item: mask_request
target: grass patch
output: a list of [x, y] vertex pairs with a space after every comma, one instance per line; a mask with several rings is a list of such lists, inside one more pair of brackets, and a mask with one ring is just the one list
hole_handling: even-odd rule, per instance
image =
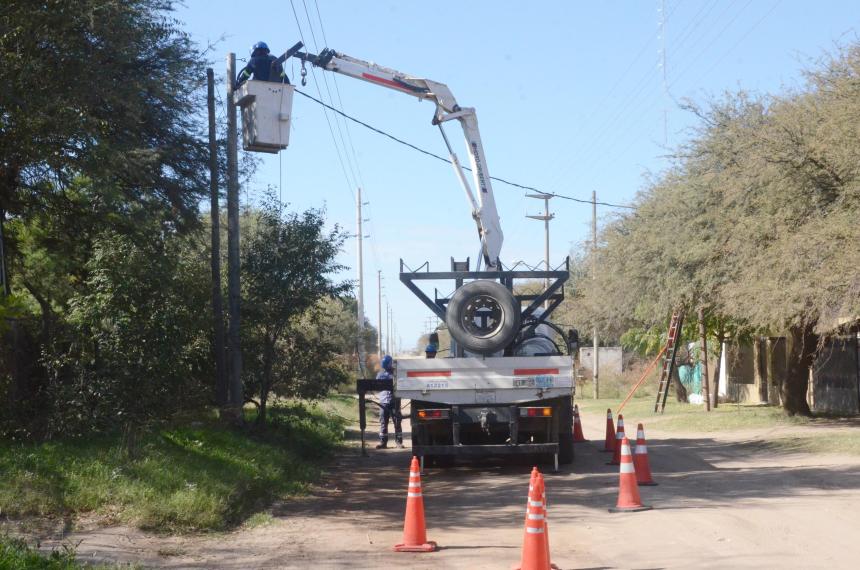
[[161, 429], [143, 436], [137, 458], [129, 459], [119, 449], [120, 436], [105, 436], [83, 440], [50, 442], [39, 444], [0, 444], [0, 511], [11, 516], [63, 516], [91, 512], [104, 516], [108, 522], [120, 522], [158, 531], [178, 532], [222, 530], [237, 526], [277, 499], [305, 492], [309, 484], [318, 477], [321, 463], [341, 442], [344, 422], [319, 408], [294, 403], [271, 409], [267, 430], [230, 430], [209, 419]]
[[346, 424], [355, 423], [356, 425], [359, 421], [358, 401], [354, 394], [348, 393], [333, 393], [326, 399], [312, 404], [324, 412], [342, 420]]
[[[622, 410], [629, 430], [634, 429], [637, 422], [658, 425], [661, 430], [674, 431], [708, 432], [767, 427], [778, 425], [808, 425], [815, 421], [808, 418], [786, 415], [781, 408], [769, 406], [723, 404], [710, 412], [706, 412], [703, 405], [691, 405], [668, 400], [663, 414], [654, 413], [654, 400], [633, 399]], [[587, 400], [576, 400], [583, 413], [595, 413], [605, 414], [606, 408], [611, 408], [615, 414], [621, 400], [611, 399]]]
[[251, 515], [247, 520], [244, 525], [247, 528], [254, 528], [258, 527], [267, 526], [275, 520], [271, 513], [267, 512], [258, 512]]
[[74, 570], [86, 568], [93, 570], [105, 570], [119, 568], [136, 568], [132, 566], [100, 565], [96, 566], [88, 565], [84, 566], [76, 561], [74, 549], [69, 547], [64, 547], [49, 553], [43, 553], [32, 547], [22, 540], [4, 535], [0, 535], [0, 569], [31, 570]]
[[788, 452], [803, 452], [860, 455], [860, 432], [850, 432], [846, 433], [832, 433], [808, 436], [776, 438], [768, 443], [773, 447]]

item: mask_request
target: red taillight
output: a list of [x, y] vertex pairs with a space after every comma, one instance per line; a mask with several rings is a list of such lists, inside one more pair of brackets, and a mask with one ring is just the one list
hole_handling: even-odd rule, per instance
[[417, 411], [417, 418], [420, 420], [449, 419], [450, 415], [450, 411], [447, 409], [423, 409]]
[[552, 417], [552, 407], [521, 407], [520, 410], [520, 417]]

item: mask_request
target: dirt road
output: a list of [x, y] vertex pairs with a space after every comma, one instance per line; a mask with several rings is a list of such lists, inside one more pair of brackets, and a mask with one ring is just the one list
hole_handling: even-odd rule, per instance
[[[754, 431], [715, 436], [662, 434], [655, 429], [648, 434], [651, 466], [659, 486], [641, 489], [643, 500], [656, 508], [643, 513], [611, 514], [606, 511], [616, 501], [618, 468], [606, 465], [607, 454], [597, 451], [602, 441], [577, 444], [575, 463], [557, 474], [546, 474], [552, 559], [562, 569], [675, 568], [857, 568], [860, 551], [860, 459], [811, 454], [788, 454], [775, 451]], [[362, 458], [354, 446], [329, 471], [325, 481], [308, 497], [282, 504], [273, 509], [273, 524], [216, 536], [192, 537], [157, 537], [119, 526], [68, 535], [84, 560], [138, 562], [147, 567], [182, 568], [372, 568], [459, 569], [508, 568], [520, 558], [529, 465], [508, 466], [483, 461], [446, 470], [427, 468], [423, 480], [429, 539], [437, 541], [442, 550], [431, 554], [394, 554], [390, 549], [401, 537], [410, 451], [386, 450]], [[586, 437], [602, 439], [603, 417], [583, 417]]]

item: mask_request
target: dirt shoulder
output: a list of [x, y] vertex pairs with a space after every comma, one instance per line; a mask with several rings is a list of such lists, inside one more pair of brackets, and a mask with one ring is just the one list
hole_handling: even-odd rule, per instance
[[[617, 468], [606, 465], [607, 455], [599, 451], [605, 418], [590, 414], [582, 416], [586, 435], [598, 441], [578, 444], [576, 461], [558, 474], [546, 474], [552, 557], [561, 568], [847, 568], [856, 565], [854, 541], [860, 522], [860, 459], [810, 453], [791, 453], [771, 447], [767, 434], [742, 430], [709, 435], [648, 430], [651, 466], [659, 486], [641, 489], [644, 502], [655, 505], [652, 511], [627, 514], [608, 514], [617, 494]], [[441, 544], [440, 552], [418, 555], [392, 553], [390, 547], [401, 539], [409, 450], [374, 451], [362, 458], [356, 445], [349, 446], [328, 469], [324, 479], [308, 497], [275, 505], [271, 524], [218, 535], [174, 537], [158, 536], [122, 527], [96, 528], [43, 538], [46, 548], [64, 541], [76, 544], [82, 560], [139, 563], [148, 568], [378, 568], [399, 566], [413, 568], [507, 568], [519, 559], [529, 465], [509, 466], [483, 460], [449, 469], [427, 469], [423, 481], [429, 538]]]

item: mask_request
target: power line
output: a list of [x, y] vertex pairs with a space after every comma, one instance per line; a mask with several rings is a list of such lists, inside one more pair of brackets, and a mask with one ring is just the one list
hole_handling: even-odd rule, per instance
[[[296, 89], [295, 92], [323, 106], [364, 127], [423, 154], [431, 157], [448, 164], [453, 164], [449, 159], [417, 146], [347, 114], [308, 94]], [[576, 202], [588, 204], [592, 204], [592, 201], [541, 190], [535, 187], [521, 184], [497, 177], [489, 176], [492, 180], [518, 188], [535, 192]], [[596, 204], [615, 208], [636, 209], [631, 206], [615, 204], [604, 202], [598, 202]], [[469, 167], [462, 166], [463, 170], [472, 171]]]
[[[350, 181], [342, 155], [329, 118], [328, 113], [324, 111], [324, 115], [326, 119], [332, 140], [334, 144], [339, 163], [349, 190], [355, 202], [354, 181]], [[303, 35], [302, 28], [293, 0], [290, 0], [292, 9], [302, 43], [307, 45]], [[316, 89], [322, 100], [322, 94], [312, 66], [311, 71]], [[330, 109], [335, 110], [333, 107], [323, 104]]]

